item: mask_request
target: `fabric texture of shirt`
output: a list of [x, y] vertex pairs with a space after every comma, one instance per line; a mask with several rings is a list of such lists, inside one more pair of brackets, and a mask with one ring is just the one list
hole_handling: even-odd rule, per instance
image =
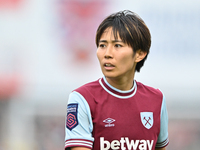
[[168, 136], [168, 118], [166, 104], [164, 96], [160, 90], [144, 85], [140, 82], [134, 81], [134, 86], [128, 91], [122, 91], [113, 87], [106, 81], [105, 76], [97, 81], [91, 82], [82, 86], [70, 93], [68, 103], [65, 133], [65, 148], [67, 149], [71, 147], [85, 147], [96, 150], [101, 149], [101, 150], [116, 149], [140, 149], [155, 150], [153, 149], [165, 147], [169, 143]]

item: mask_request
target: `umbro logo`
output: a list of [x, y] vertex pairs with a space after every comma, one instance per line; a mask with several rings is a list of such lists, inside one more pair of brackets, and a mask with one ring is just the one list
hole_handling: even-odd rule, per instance
[[106, 127], [112, 127], [116, 125], [111, 123], [115, 122], [115, 120], [111, 118], [108, 118], [102, 121], [106, 123], [105, 126]]

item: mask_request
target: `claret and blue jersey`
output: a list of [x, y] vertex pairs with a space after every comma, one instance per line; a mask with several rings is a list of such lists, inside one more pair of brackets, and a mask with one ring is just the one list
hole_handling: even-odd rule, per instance
[[66, 121], [65, 148], [74, 147], [85, 147], [96, 150], [122, 149], [147, 150], [154, 150], [156, 146], [158, 148], [165, 147], [169, 143], [168, 138], [168, 119], [165, 99], [160, 90], [144, 85], [140, 82], [134, 81], [134, 85], [130, 91], [122, 91], [113, 87], [107, 82], [105, 76], [96, 81], [84, 85], [72, 92], [69, 96]]

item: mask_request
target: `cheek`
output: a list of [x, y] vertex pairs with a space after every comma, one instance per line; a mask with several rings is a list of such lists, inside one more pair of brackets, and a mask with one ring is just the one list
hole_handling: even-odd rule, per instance
[[121, 65], [128, 68], [132, 68], [134, 65], [134, 57], [132, 55], [128, 55], [130, 56], [124, 57], [121, 61]]
[[99, 50], [97, 48], [96, 55], [98, 58], [99, 56]]
[[99, 61], [100, 63], [100, 59], [101, 60], [99, 51], [97, 50], [96, 54]]
[[100, 61], [102, 56], [100, 55], [102, 55], [98, 49], [97, 50], [96, 54], [99, 61]]

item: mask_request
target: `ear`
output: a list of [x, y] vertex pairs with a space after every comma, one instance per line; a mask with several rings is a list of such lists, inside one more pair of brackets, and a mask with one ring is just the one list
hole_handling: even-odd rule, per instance
[[141, 50], [137, 50], [135, 56], [135, 62], [137, 62], [137, 63], [144, 59], [147, 54], [147, 52], [145, 52], [140, 49]]

